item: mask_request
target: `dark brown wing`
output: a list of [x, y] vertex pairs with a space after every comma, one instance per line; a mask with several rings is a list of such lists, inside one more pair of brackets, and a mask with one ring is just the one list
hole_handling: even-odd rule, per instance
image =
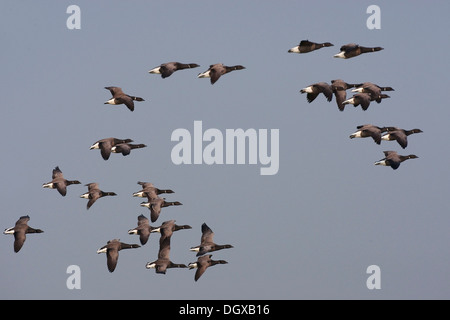
[[407, 135], [401, 130], [397, 130], [395, 131], [391, 131], [390, 130], [389, 135], [394, 137], [395, 139], [404, 150], [406, 148], [408, 143], [407, 140]]
[[62, 171], [60, 170], [58, 166], [54, 168], [52, 172], [52, 179], [62, 179], [64, 178], [63, 175]]
[[163, 199], [159, 198], [155, 199], [154, 198], [151, 202], [150, 209], [150, 214], [151, 222], [155, 222], [158, 218], [160, 214], [161, 210], [161, 205], [163, 201]]
[[115, 97], [123, 94], [123, 92], [121, 88], [120, 87], [110, 86], [109, 87], [105, 87], [105, 89], [108, 89], [111, 93], [113, 97]]
[[113, 272], [115, 270], [118, 260], [119, 256], [119, 252], [114, 248], [109, 248], [106, 253], [107, 257], [107, 265], [109, 272]]
[[335, 90], [335, 96], [337, 105], [339, 110], [342, 111], [344, 110], [345, 106], [342, 102], [346, 100], [346, 91], [344, 90]]
[[134, 104], [133, 100], [130, 96], [126, 95], [124, 95], [119, 98], [115, 98], [118, 99], [121, 103], [125, 104], [130, 111], [134, 111]]
[[64, 181], [60, 181], [56, 183], [56, 188], [59, 193], [63, 196], [66, 196], [67, 191], [66, 184], [65, 185]]
[[150, 227], [148, 218], [141, 214], [142, 215], [138, 216], [138, 226], [139, 238], [142, 245], [146, 244], [147, 243], [150, 236]]
[[24, 227], [19, 229], [15, 230], [14, 235], [14, 252], [19, 252], [23, 245], [26, 239], [26, 235]]
[[212, 255], [204, 255], [206, 256], [199, 257], [197, 261], [197, 268], [194, 278], [195, 282], [196, 281], [203, 275], [208, 267], [209, 267], [211, 258]]
[[210, 71], [210, 80], [211, 84], [213, 84], [218, 81], [218, 80], [222, 74], [219, 69], [215, 66], [212, 66], [211, 70]]
[[324, 94], [328, 101], [332, 101], [333, 91], [331, 87], [328, 83], [323, 82], [319, 82], [321, 83], [316, 84], [320, 91], [321, 92]]
[[207, 223], [203, 223], [201, 227], [202, 234], [201, 239], [201, 243], [209, 242], [213, 242], [214, 232], [205, 224]]
[[172, 62], [171, 62], [160, 65], [160, 69], [161, 77], [164, 78], [168, 77], [174, 73], [177, 69], [176, 68], [176, 63]]

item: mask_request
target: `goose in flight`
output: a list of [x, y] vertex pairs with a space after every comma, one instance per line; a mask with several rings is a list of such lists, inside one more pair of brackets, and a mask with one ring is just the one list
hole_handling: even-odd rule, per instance
[[9, 228], [5, 229], [3, 233], [6, 234], [10, 234], [14, 235], [14, 244], [13, 248], [15, 253], [19, 252], [23, 246], [24, 243], [26, 239], [26, 234], [33, 233], [43, 233], [43, 230], [39, 229], [31, 228], [33, 227], [28, 226], [28, 222], [31, 218], [27, 215], [28, 216], [21, 216], [16, 222], [14, 227]]
[[233, 248], [233, 246], [229, 244], [218, 244], [214, 243], [213, 239], [214, 237], [214, 233], [209, 226], [208, 227], [206, 223], [203, 223], [201, 227], [202, 234], [201, 238], [200, 245], [193, 247], [190, 248], [190, 252], [191, 251], [197, 252], [196, 256], [200, 256], [205, 254], [206, 253], [215, 251], [229, 248]]
[[112, 98], [106, 101], [104, 104], [108, 104], [115, 105], [125, 104], [127, 108], [131, 111], [134, 111], [135, 106], [134, 105], [134, 101], [145, 101], [143, 98], [129, 95], [124, 93], [120, 87], [110, 86], [109, 87], [105, 87], [105, 89], [109, 90], [112, 94]]
[[340, 58], [347, 59], [355, 57], [365, 53], [375, 52], [383, 50], [385, 48], [379, 47], [364, 47], [354, 43], [351, 43], [341, 46], [340, 51], [339, 53], [334, 55], [335, 58]]
[[324, 47], [330, 47], [334, 45], [329, 42], [322, 43], [318, 43], [307, 40], [302, 40], [298, 45], [288, 50], [288, 53], [306, 53], [314, 51]]
[[395, 151], [383, 151], [386, 157], [374, 163], [377, 165], [389, 166], [394, 170], [398, 169], [401, 163], [406, 160], [411, 159], [415, 159], [419, 157], [413, 154], [407, 155], [400, 155]]
[[67, 190], [67, 186], [74, 184], [81, 184], [81, 182], [77, 180], [69, 180], [65, 179], [62, 172], [58, 166], [53, 169], [52, 174], [52, 181], [43, 184], [42, 187], [44, 188], [57, 189], [57, 190], [62, 196], [66, 196]]
[[154, 74], [160, 74], [162, 78], [166, 78], [170, 76], [175, 72], [179, 70], [182, 70], [190, 68], [196, 68], [200, 66], [200, 65], [193, 63], [168, 62], [161, 64], [161, 65], [150, 70], [149, 73]]
[[139, 248], [141, 246], [137, 244], [128, 244], [120, 241], [120, 239], [112, 239], [114, 240], [109, 240], [106, 245], [97, 250], [98, 254], [102, 253], [106, 253], [107, 259], [107, 266], [108, 270], [112, 273], [115, 269], [117, 265], [119, 256], [119, 251], [125, 249], [135, 248]]
[[246, 68], [243, 65], [226, 66], [221, 63], [217, 63], [217, 64], [210, 65], [210, 66], [207, 70], [203, 72], [198, 74], [198, 78], [210, 78], [210, 81], [212, 85], [218, 81], [220, 77], [230, 72], [237, 70], [242, 70]]

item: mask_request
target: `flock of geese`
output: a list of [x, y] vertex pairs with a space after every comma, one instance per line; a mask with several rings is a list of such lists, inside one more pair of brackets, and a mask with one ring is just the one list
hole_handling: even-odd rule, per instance
[[[123, 249], [139, 248], [147, 243], [151, 233], [160, 233], [158, 259], [145, 265], [147, 269], [154, 268], [156, 273], [165, 274], [168, 268], [197, 268], [194, 278], [196, 282], [208, 267], [218, 264], [227, 264], [226, 260], [211, 260], [212, 255], [207, 253], [234, 247], [229, 244], [216, 244], [213, 239], [214, 233], [206, 223], [202, 224], [201, 229], [202, 233], [199, 245], [190, 248], [191, 251], [197, 252], [197, 261], [185, 265], [173, 263], [170, 259], [170, 243], [173, 232], [184, 229], [193, 229], [188, 225], [177, 225], [175, 220], [167, 220], [157, 227], [150, 225], [149, 219], [141, 213], [138, 217], [137, 227], [128, 230], [128, 234], [139, 236], [140, 244], [129, 244], [116, 239], [109, 240], [105, 245], [98, 249], [96, 253], [106, 253], [108, 270], [113, 273], [118, 263], [119, 252]], [[169, 202], [158, 195], [174, 193], [172, 189], [162, 189], [155, 187], [152, 183], [137, 181], [142, 189], [132, 194], [133, 197], [148, 198], [139, 205], [150, 209], [150, 219], [152, 223], [158, 220], [162, 208], [173, 205], [177, 206], [183, 204], [177, 201]], [[44, 230], [32, 228], [27, 224], [31, 217], [27, 215], [19, 218], [14, 227], [5, 229], [4, 234], [14, 234], [14, 252], [19, 252], [26, 239], [26, 234], [37, 233], [42, 233]], [[65, 179], [60, 168], [56, 167], [53, 171], [51, 181], [43, 184], [42, 188], [56, 189], [62, 196], [66, 196], [68, 186], [82, 183], [77, 180], [71, 180]], [[88, 191], [79, 197], [89, 199], [87, 206], [87, 210], [99, 199], [105, 196], [116, 196], [115, 192], [107, 192], [100, 190], [97, 183], [87, 183]], [[125, 140], [116, 140], [121, 143]]]
[[[220, 264], [227, 264], [226, 260], [212, 260], [211, 252], [234, 247], [229, 244], [219, 245], [213, 242], [214, 233], [206, 223], [202, 224], [201, 229], [202, 233], [199, 246], [191, 247], [190, 251], [197, 252], [197, 261], [187, 264], [173, 263], [170, 258], [171, 238], [175, 231], [193, 228], [188, 225], [177, 225], [174, 220], [167, 220], [157, 227], [150, 225], [149, 219], [143, 214], [138, 216], [137, 227], [128, 230], [128, 235], [139, 235], [140, 245], [121, 242], [119, 238], [110, 240], [96, 252], [106, 254], [108, 271], [113, 272], [117, 265], [120, 251], [124, 249], [138, 248], [145, 245], [152, 233], [160, 233], [158, 258], [146, 264], [146, 269], [154, 268], [156, 273], [165, 274], [168, 268], [197, 268], [194, 279], [198, 280], [208, 267]], [[356, 107], [360, 105], [363, 110], [367, 110], [371, 102], [381, 103], [383, 99], [390, 98], [384, 91], [394, 91], [393, 87], [385, 87], [369, 82], [353, 84], [345, 82], [341, 79], [335, 79], [329, 84], [325, 82], [314, 83], [300, 90], [301, 94], [305, 93], [308, 103], [313, 102], [322, 93], [327, 101], [331, 102], [334, 94], [339, 111], [344, 111], [345, 106], [350, 104]], [[350, 135], [350, 139], [371, 137], [377, 145], [383, 140], [388, 141], [396, 141], [404, 150], [408, 144], [407, 137], [413, 134], [423, 132], [419, 129], [407, 130], [391, 126], [379, 127], [371, 124], [357, 125], [357, 131]], [[157, 222], [163, 207], [183, 205], [177, 201], [168, 201], [159, 194], [170, 194], [175, 192], [170, 189], [159, 189], [151, 183], [138, 181], [142, 189], [132, 194], [135, 197], [148, 198], [139, 205], [150, 209], [150, 222]], [[132, 139], [122, 139], [112, 137], [98, 140], [90, 146], [90, 150], [99, 149], [102, 158], [107, 161], [113, 153], [120, 153], [124, 156], [129, 155], [132, 150], [146, 147], [146, 144], [134, 144]], [[27, 224], [31, 218], [27, 215], [19, 218], [14, 227], [5, 229], [4, 234], [14, 234], [14, 252], [19, 252], [24, 244], [27, 234], [42, 233], [41, 229], [32, 228]], [[116, 105], [125, 105], [130, 111], [134, 111], [135, 107], [134, 102], [143, 102], [143, 98], [126, 94], [120, 87], [109, 86], [104, 88], [109, 90], [112, 96], [105, 104]], [[67, 193], [67, 187], [74, 184], [82, 184], [77, 180], [67, 180], [58, 166], [53, 169], [51, 181], [43, 184], [44, 188], [55, 189], [64, 197]], [[197, 78], [210, 78], [210, 83], [215, 84], [221, 76], [236, 70], [242, 70], [246, 68], [241, 65], [227, 66], [219, 63], [210, 65], [207, 70], [198, 74]], [[163, 78], [169, 77], [176, 71], [201, 67], [194, 63], [168, 62], [151, 69], [149, 74], [159, 74]], [[345, 59], [353, 58], [362, 54], [380, 51], [382, 47], [364, 47], [353, 43], [341, 46], [340, 52], [333, 57]], [[114, 192], [101, 190], [97, 182], [92, 182], [84, 185], [89, 189], [79, 197], [88, 199], [87, 210], [98, 200], [106, 196], [117, 196]], [[416, 154], [400, 155], [394, 151], [384, 151], [385, 157], [374, 164], [377, 165], [390, 166], [395, 171], [404, 160], [417, 158]], [[305, 54], [322, 48], [334, 46], [330, 42], [318, 43], [303, 39], [298, 45], [288, 50], [289, 53]], [[350, 88], [355, 94], [347, 99], [346, 92]]]
[[[159, 248], [157, 259], [144, 265], [148, 269], [154, 269], [157, 274], [165, 274], [168, 268], [180, 268], [197, 269], [194, 276], [196, 282], [205, 272], [207, 268], [219, 264], [228, 264], [226, 260], [213, 260], [211, 252], [234, 247], [229, 244], [218, 244], [214, 242], [214, 232], [205, 222], [201, 226], [201, 233], [200, 244], [189, 249], [196, 253], [197, 260], [188, 264], [173, 263], [170, 258], [171, 238], [174, 232], [183, 229], [193, 229], [188, 225], [177, 225], [175, 219], [165, 221], [158, 227], [149, 224], [158, 221], [162, 208], [170, 206], [179, 206], [183, 204], [178, 201], [168, 201], [159, 194], [170, 194], [175, 192], [170, 189], [162, 189], [155, 187], [152, 183], [137, 181], [142, 189], [132, 194], [133, 197], [147, 198], [147, 201], [140, 202], [140, 206], [148, 208], [150, 212], [150, 221], [144, 214], [138, 215], [137, 227], [128, 230], [128, 235], [139, 235], [140, 245], [135, 243], [131, 244], [123, 242], [116, 238], [108, 241], [105, 245], [98, 249], [97, 253], [105, 253], [107, 258], [107, 268], [109, 272], [113, 273], [118, 264], [119, 252], [124, 249], [132, 249], [139, 248], [147, 243], [151, 233], [160, 233]], [[135, 149], [145, 148], [147, 145], [140, 143], [136, 145], [132, 139], [121, 139], [113, 137], [98, 140], [90, 146], [90, 150], [98, 149], [103, 159], [108, 160], [113, 152], [127, 157]], [[14, 236], [14, 252], [19, 252], [23, 246], [28, 234], [45, 232], [43, 230], [30, 227], [28, 224], [30, 216], [22, 216], [16, 221], [15, 226], [4, 230], [4, 234]], [[104, 88], [109, 90], [112, 97], [103, 104], [116, 105], [124, 105], [132, 112], [135, 108], [135, 101], [139, 102], [146, 101], [142, 98], [124, 93], [121, 87], [109, 86]], [[65, 197], [67, 193], [67, 186], [81, 184], [80, 180], [70, 180], [65, 178], [60, 168], [57, 166], [53, 169], [51, 181], [43, 184], [42, 188], [56, 189], [61, 196]], [[198, 74], [198, 78], [209, 78], [212, 85], [223, 75], [235, 70], [241, 70], [246, 68], [240, 65], [228, 66], [219, 63], [211, 65], [206, 71]], [[97, 182], [92, 182], [84, 185], [89, 189], [79, 197], [88, 200], [87, 209], [91, 208], [98, 199], [108, 196], [118, 196], [115, 192], [101, 190]], [[178, 70], [200, 67], [195, 63], [186, 64], [178, 62], [168, 62], [150, 70], [150, 74], [160, 74], [162, 78], [168, 77]]]
[[[331, 102], [334, 94], [339, 111], [344, 111], [346, 105], [350, 104], [356, 107], [361, 106], [362, 110], [366, 111], [372, 102], [381, 103], [383, 99], [390, 98], [390, 96], [384, 93], [386, 91], [394, 91], [393, 87], [385, 86], [380, 86], [370, 82], [356, 83], [348, 83], [341, 79], [331, 80], [331, 84], [324, 82], [320, 82], [312, 84], [300, 90], [302, 94], [306, 93], [306, 98], [308, 103], [312, 102], [321, 94], [325, 97], [328, 102]], [[393, 126], [387, 126], [381, 127], [370, 124], [366, 124], [357, 126], [357, 131], [350, 135], [350, 139], [357, 138], [361, 138], [372, 137], [376, 144], [381, 144], [381, 140], [390, 141], [396, 141], [404, 150], [408, 144], [407, 137], [412, 134], [424, 132], [420, 129], [414, 129], [408, 130]], [[349, 59], [365, 53], [377, 52], [385, 49], [381, 47], [365, 47], [352, 43], [341, 46], [339, 53], [333, 56], [337, 58]], [[401, 155], [395, 151], [389, 150], [384, 152], [384, 158], [374, 163], [378, 165], [388, 166], [395, 170], [399, 168], [400, 164], [405, 160], [418, 158], [415, 154]], [[334, 45], [329, 42], [321, 43], [317, 43], [306, 40], [302, 40], [298, 45], [288, 50], [289, 53], [308, 53], [326, 47], [330, 47]], [[354, 92], [353, 96], [347, 99], [347, 90]]]
[[[172, 268], [197, 268], [194, 278], [196, 282], [201, 277], [208, 267], [218, 264], [225, 264], [229, 262], [222, 260], [215, 260], [211, 259], [212, 255], [208, 253], [228, 248], [234, 248], [229, 244], [216, 244], [213, 239], [214, 233], [210, 227], [205, 223], [202, 224], [201, 229], [202, 233], [199, 245], [190, 248], [190, 251], [197, 252], [197, 261], [187, 264], [189, 265], [173, 263], [170, 259], [170, 243], [172, 235], [176, 231], [184, 229], [192, 229], [191, 225], [177, 225], [175, 220], [167, 220], [157, 227], [150, 225], [149, 220], [144, 214], [138, 216], [137, 227], [128, 230], [128, 234], [133, 235], [138, 235], [140, 244], [129, 244], [116, 239], [109, 240], [106, 244], [96, 251], [99, 253], [106, 253], [107, 261], [107, 267], [110, 273], [115, 271], [118, 262], [119, 252], [123, 249], [139, 248], [148, 242], [151, 233], [160, 233], [158, 258], [155, 261], [146, 263], [146, 269], [154, 268], [156, 273], [165, 274], [167, 269]], [[147, 201], [141, 202], [141, 205], [150, 209], [150, 218], [151, 222], [156, 222], [159, 217], [162, 208], [173, 205], [183, 205], [177, 201], [169, 202], [159, 196], [161, 194], [169, 194], [175, 192], [170, 189], [161, 189], [156, 187], [151, 183], [138, 181], [137, 183], [142, 186], [142, 189], [132, 194], [135, 197], [147, 198]], [[4, 234], [10, 234], [14, 235], [14, 252], [19, 252], [23, 245], [26, 239], [26, 234], [37, 233], [42, 233], [43, 230], [30, 227], [27, 223], [31, 218], [27, 215], [19, 218], [14, 227], [5, 229]], [[82, 183], [77, 180], [71, 180], [65, 179], [61, 170], [57, 166], [53, 171], [51, 181], [43, 184], [42, 187], [52, 189], [56, 189], [62, 196], [66, 196], [68, 186]], [[105, 192], [99, 189], [97, 183], [88, 183], [88, 191], [79, 197], [89, 199], [87, 210], [91, 207], [96, 200], [105, 196], [116, 196], [115, 192]]]

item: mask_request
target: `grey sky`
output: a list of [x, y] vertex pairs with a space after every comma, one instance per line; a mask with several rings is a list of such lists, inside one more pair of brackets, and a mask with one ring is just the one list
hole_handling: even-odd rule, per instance
[[[3, 107], [0, 127], [3, 144], [1, 175], [2, 229], [11, 228], [21, 215], [30, 215], [29, 225], [45, 232], [29, 235], [20, 253], [13, 253], [13, 236], [1, 234], [0, 295], [1, 299], [446, 299], [450, 298], [449, 205], [450, 175], [447, 124], [450, 114], [447, 102], [448, 83], [449, 21], [446, 15], [450, 8], [448, 1], [375, 1], [307, 1], [57, 1], [2, 1], [0, 15]], [[153, 235], [142, 248], [121, 251], [116, 271], [108, 273], [105, 255], [95, 251], [115, 237], [127, 243], [139, 243], [138, 237], [126, 233], [136, 225], [139, 214], [150, 215], [131, 194], [141, 188], [136, 181], [147, 181], [176, 192], [165, 196], [168, 201], [180, 201], [183, 206], [164, 208], [155, 226], [171, 219], [194, 228], [174, 233], [170, 255], [172, 262], [189, 264], [197, 259], [189, 247], [199, 245], [203, 221], [215, 232], [215, 242], [232, 244], [234, 248], [213, 252], [213, 259], [227, 260], [229, 264], [213, 266], [195, 283], [193, 270], [170, 268], [164, 276], [145, 268], [146, 263], [157, 259], [158, 235]], [[275, 175], [260, 175], [260, 164], [224, 165], [175, 165], [171, 158], [173, 131], [180, 128], [193, 132], [195, 120], [202, 121], [203, 129], [279, 129], [279, 172]], [[311, 83], [340, 79], [355, 83], [369, 81], [396, 89], [380, 104], [372, 103], [367, 111], [348, 105], [343, 112], [321, 95], [310, 105], [299, 91]], [[394, 142], [383, 141], [379, 146], [370, 139], [348, 139], [359, 124], [423, 129], [423, 133], [410, 136], [406, 150]], [[148, 146], [125, 157], [115, 153], [105, 162], [97, 150], [88, 150], [95, 141], [108, 137], [128, 138]], [[58, 165], [67, 179], [79, 179], [83, 184], [69, 186], [66, 198], [42, 186]], [[104, 86], [119, 86], [128, 94], [143, 97], [131, 113], [126, 107], [103, 104], [112, 97]], [[212, 86], [208, 79], [197, 79], [197, 74], [216, 62], [247, 67], [223, 76]], [[333, 58], [340, 46], [352, 42], [385, 49], [346, 60]], [[398, 170], [373, 165], [383, 157], [383, 150], [395, 150], [402, 154], [416, 154], [420, 158], [403, 162]], [[162, 63], [172, 61], [200, 64], [198, 68], [179, 71], [165, 79], [147, 72]], [[87, 200], [80, 198], [89, 182], [98, 182], [102, 190], [116, 192], [118, 196], [101, 198], [87, 211]], [[305, 38], [317, 42], [332, 42], [334, 46], [302, 55], [286, 52]], [[81, 8], [81, 30], [68, 30], [66, 7], [74, 4]], [[368, 30], [366, 7], [374, 4], [381, 8], [381, 30]], [[381, 289], [368, 290], [366, 268], [375, 264], [381, 269]], [[68, 290], [66, 268], [77, 264], [81, 271], [81, 289]]]

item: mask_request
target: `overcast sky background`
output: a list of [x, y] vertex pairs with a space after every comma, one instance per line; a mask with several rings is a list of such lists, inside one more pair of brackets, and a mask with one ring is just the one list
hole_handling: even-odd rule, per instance
[[[93, 1], [3, 1], [0, 10], [2, 105], [0, 133], [3, 138], [1, 177], [2, 229], [12, 227], [21, 215], [30, 215], [29, 225], [45, 232], [29, 235], [20, 253], [13, 252], [13, 235], [0, 235], [0, 297], [4, 299], [429, 299], [450, 299], [449, 199], [450, 183], [448, 131], [449, 108], [448, 103], [449, 1], [340, 1]], [[234, 248], [213, 252], [213, 259], [225, 259], [229, 264], [213, 266], [195, 283], [193, 269], [169, 269], [164, 276], [144, 266], [157, 258], [159, 235], [152, 234], [148, 243], [140, 248], [121, 251], [116, 271], [108, 273], [105, 254], [96, 253], [109, 239], [118, 238], [127, 243], [139, 243], [139, 238], [126, 232], [137, 225], [137, 216], [150, 214], [131, 193], [141, 189], [136, 181], [147, 181], [176, 192], [165, 196], [168, 201], [181, 201], [183, 206], [164, 208], [155, 226], [171, 219], [194, 228], [173, 234], [170, 257], [173, 262], [189, 264], [197, 259], [188, 249], [199, 244], [203, 221], [215, 232], [215, 243], [232, 244]], [[277, 175], [260, 176], [260, 165], [173, 165], [171, 132], [182, 127], [193, 133], [194, 120], [202, 120], [203, 129], [280, 129], [280, 163]], [[367, 111], [349, 105], [340, 113], [334, 100], [328, 103], [322, 95], [309, 104], [299, 90], [313, 83], [338, 79], [356, 83], [368, 81], [396, 89], [380, 104], [372, 103]], [[358, 125], [367, 123], [408, 129], [419, 128], [424, 132], [410, 136], [408, 147], [403, 150], [395, 141], [376, 144], [370, 139], [348, 139]], [[95, 141], [107, 137], [130, 138], [149, 147], [133, 151], [128, 157], [114, 154], [105, 162], [97, 150], [88, 150]], [[111, 95], [105, 86], [119, 86], [127, 93], [144, 98], [131, 113], [125, 106], [104, 105]], [[79, 179], [83, 184], [69, 186], [66, 198], [54, 190], [42, 188], [58, 165], [67, 179]], [[223, 76], [212, 86], [208, 79], [198, 79], [196, 75], [216, 62], [247, 67]], [[341, 45], [353, 42], [385, 49], [346, 60], [333, 58]], [[147, 71], [169, 60], [200, 64], [199, 68], [179, 71], [164, 79]], [[383, 150], [395, 150], [402, 154], [415, 154], [420, 158], [403, 162], [398, 170], [373, 164], [383, 157]], [[102, 198], [86, 211], [87, 200], [80, 198], [89, 182], [98, 182], [101, 190], [117, 192], [118, 196]], [[335, 46], [301, 55], [286, 52], [304, 39], [319, 42], [332, 42]], [[81, 30], [68, 30], [66, 8], [73, 3], [81, 8]], [[381, 30], [368, 30], [366, 8], [373, 3], [381, 8]], [[66, 267], [77, 264], [81, 270], [81, 290], [68, 290]], [[381, 290], [368, 290], [366, 268], [372, 264], [381, 268]]]

